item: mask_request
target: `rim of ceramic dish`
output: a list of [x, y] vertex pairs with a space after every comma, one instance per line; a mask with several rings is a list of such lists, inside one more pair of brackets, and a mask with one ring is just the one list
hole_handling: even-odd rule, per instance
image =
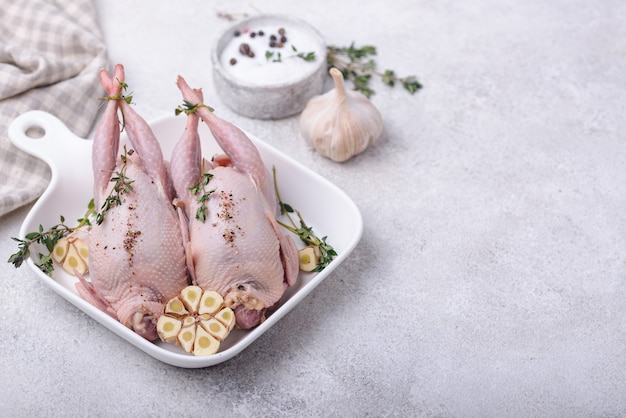
[[309, 32], [319, 44], [324, 52], [326, 51], [326, 43], [320, 32], [309, 23], [299, 18], [287, 15], [277, 14], [262, 14], [247, 18], [234, 24], [229, 27], [219, 36], [212, 49], [211, 58], [214, 70], [219, 72], [220, 76], [233, 85], [252, 90], [269, 90], [296, 85], [319, 71], [321, 66], [325, 68], [326, 64], [325, 56], [308, 71], [298, 78], [288, 82], [284, 82], [260, 85], [247, 82], [233, 76], [225, 70], [220, 61], [220, 55], [226, 45], [228, 39], [232, 38], [236, 30], [242, 30], [249, 26], [253, 22], [266, 20], [277, 21], [282, 21], [299, 25]]

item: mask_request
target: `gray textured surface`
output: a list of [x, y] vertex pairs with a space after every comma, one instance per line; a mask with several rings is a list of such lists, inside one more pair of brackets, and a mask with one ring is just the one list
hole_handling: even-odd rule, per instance
[[[215, 36], [229, 23], [216, 18], [216, 11], [281, 12], [300, 16], [317, 28], [331, 45], [376, 44], [381, 66], [417, 75], [426, 88], [414, 96], [375, 84], [374, 104], [382, 111], [386, 126], [382, 139], [362, 155], [344, 164], [331, 163], [306, 147], [297, 130], [297, 117], [278, 121], [252, 121], [221, 108], [222, 115], [275, 146], [343, 188], [361, 208], [365, 225], [363, 238], [351, 257], [299, 306], [236, 358], [213, 368], [194, 370], [179, 369], [161, 364], [110, 333], [38, 282], [33, 273], [1, 264], [0, 410], [9, 415], [108, 416], [124, 411], [127, 415], [234, 416], [616, 416], [626, 414], [626, 5], [620, 1], [463, 1], [335, 2], [323, 0], [308, 4], [274, 0], [262, 2], [235, 1], [221, 7], [191, 3], [96, 1], [112, 62], [124, 62], [137, 109], [147, 120], [170, 112], [178, 95], [173, 80], [181, 72], [192, 85], [203, 85], [206, 102], [217, 108], [222, 104], [213, 94], [209, 49]], [[27, 212], [27, 207], [0, 218], [0, 253], [5, 260], [14, 249], [13, 237]]]

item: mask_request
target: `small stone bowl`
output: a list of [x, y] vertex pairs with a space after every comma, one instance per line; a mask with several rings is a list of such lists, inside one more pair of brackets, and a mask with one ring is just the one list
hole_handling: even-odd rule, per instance
[[[239, 22], [226, 30], [218, 39], [211, 55], [215, 88], [224, 103], [234, 111], [244, 116], [259, 119], [279, 119], [300, 113], [312, 97], [322, 93], [327, 74], [326, 51], [326, 44], [320, 33], [306, 22], [296, 18], [280, 15], [259, 15]], [[255, 51], [257, 63], [261, 58], [266, 64], [278, 58], [282, 59], [282, 63], [274, 63], [274, 68], [284, 72], [282, 65], [289, 60], [301, 60], [302, 64], [280, 80], [275, 77], [260, 77], [249, 72], [233, 75], [233, 69], [229, 69], [231, 58], [221, 57], [227, 46], [231, 52], [233, 46], [230, 42], [235, 38], [242, 43], [249, 41], [260, 42], [260, 35], [256, 40], [250, 38], [250, 32], [266, 27], [280, 27], [285, 28], [287, 38], [294, 30], [300, 38], [315, 46], [316, 55], [314, 61], [306, 62], [293, 55], [309, 53], [311, 48], [294, 51], [291, 47], [277, 48], [264, 47]], [[250, 58], [237, 51], [231, 56], [239, 63]], [[262, 33], [263, 40], [269, 42], [270, 33]], [[270, 50], [274, 53], [271, 57], [266, 57]], [[299, 47], [294, 42], [293, 47]], [[245, 79], [247, 76], [255, 79]]]

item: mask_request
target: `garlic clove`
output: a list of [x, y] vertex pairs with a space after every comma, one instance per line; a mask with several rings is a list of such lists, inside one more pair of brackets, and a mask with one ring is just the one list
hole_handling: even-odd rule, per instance
[[320, 251], [318, 246], [308, 245], [298, 251], [299, 257], [299, 266], [300, 270], [307, 272], [311, 272], [316, 268], [320, 258]]
[[224, 301], [222, 296], [217, 292], [208, 290], [203, 293], [200, 301], [200, 305], [198, 311], [199, 314], [209, 313], [210, 314], [215, 314], [222, 306]]
[[329, 71], [336, 87], [323, 95], [316, 96], [309, 100], [300, 117], [299, 125], [301, 134], [309, 144], [313, 146], [320, 154], [337, 162], [343, 162], [362, 152], [382, 135], [383, 123], [381, 114], [368, 98], [359, 92], [346, 89], [342, 72], [332, 67]]
[[59, 264], [62, 264], [66, 257], [68, 252], [69, 243], [67, 238], [61, 238], [55, 245], [51, 255], [54, 261]]
[[171, 343], [175, 343], [177, 341], [177, 337], [182, 327], [182, 321], [176, 318], [166, 315], [161, 315], [157, 322], [157, 331], [159, 336], [163, 341]]
[[197, 356], [206, 356], [214, 354], [218, 351], [220, 345], [220, 341], [204, 329], [198, 326], [193, 346], [193, 354]]

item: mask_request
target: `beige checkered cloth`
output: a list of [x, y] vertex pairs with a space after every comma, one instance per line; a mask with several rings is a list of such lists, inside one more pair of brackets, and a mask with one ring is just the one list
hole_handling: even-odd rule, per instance
[[103, 94], [98, 79], [98, 70], [106, 65], [106, 50], [104, 40], [96, 19], [95, 8], [91, 0], [1, 0], [0, 13], [0, 216], [34, 200], [44, 191], [49, 181], [49, 168], [45, 163], [19, 150], [10, 143], [7, 134], [8, 126], [15, 117], [29, 110], [44, 110], [58, 117], [78, 136], [87, 137], [97, 117], [99, 102], [94, 99]]

